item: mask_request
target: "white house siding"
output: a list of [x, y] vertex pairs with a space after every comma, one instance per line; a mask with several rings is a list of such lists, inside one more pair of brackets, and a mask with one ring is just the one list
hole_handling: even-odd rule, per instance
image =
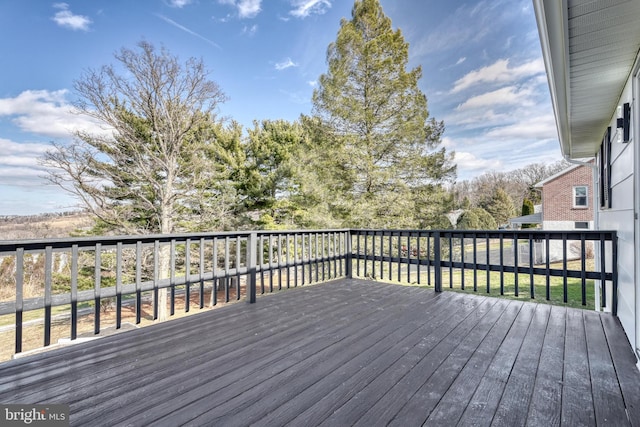
[[634, 214], [639, 197], [636, 186], [637, 174], [633, 173], [638, 168], [635, 157], [635, 141], [638, 141], [637, 132], [638, 111], [633, 104], [633, 78], [630, 76], [618, 104], [631, 103], [632, 107], [632, 120], [634, 124], [632, 128], [631, 139], [629, 143], [618, 143], [616, 127], [617, 117], [617, 111], [612, 112], [612, 118], [610, 124], [612, 132], [611, 179], [612, 196], [610, 209], [601, 209], [599, 213], [599, 229], [608, 230], [616, 230], [618, 237], [618, 316], [626, 332], [632, 347], [640, 354], [637, 348], [640, 343], [640, 294], [637, 290], [636, 279], [638, 272], [638, 260], [640, 255], [636, 243], [636, 230], [638, 226], [635, 219]]

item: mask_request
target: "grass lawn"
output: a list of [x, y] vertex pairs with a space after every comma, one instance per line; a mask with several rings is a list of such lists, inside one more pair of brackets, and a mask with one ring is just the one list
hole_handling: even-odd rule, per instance
[[[464, 291], [462, 287], [462, 272], [458, 269], [453, 269], [453, 287], [450, 288], [450, 275], [448, 267], [442, 269], [442, 288], [447, 291], [464, 292], [512, 299], [529, 300], [541, 303], [563, 305], [576, 308], [595, 309], [595, 297], [594, 280], [585, 280], [586, 305], [582, 305], [582, 283], [580, 278], [567, 278], [567, 303], [564, 302], [563, 277], [550, 277], [549, 292], [549, 300], [546, 299], [546, 276], [533, 276], [534, 298], [530, 297], [530, 276], [526, 273], [519, 273], [518, 278], [518, 296], [515, 295], [515, 275], [511, 273], [503, 273], [503, 295], [500, 289], [500, 272], [489, 272], [489, 290], [487, 294], [487, 272], [479, 269], [476, 273], [476, 291], [474, 291], [474, 270], [464, 270]], [[391, 280], [389, 280], [388, 263], [383, 265], [382, 276], [380, 272], [380, 263], [378, 262], [375, 267], [376, 277], [372, 276], [372, 266], [369, 262], [367, 277], [377, 279], [394, 284], [426, 286], [428, 282], [426, 267], [421, 267], [420, 284], [416, 272], [412, 271], [408, 281], [406, 269], [401, 272], [401, 282], [397, 281], [398, 272], [396, 264], [392, 266]], [[567, 269], [572, 270], [581, 270], [581, 260], [567, 262]], [[587, 271], [595, 271], [593, 258], [586, 262]], [[550, 264], [550, 269], [563, 269], [562, 263]], [[432, 269], [431, 274], [431, 288], [435, 281], [434, 273]]]
[[518, 296], [515, 295], [515, 278], [513, 273], [504, 273], [503, 294], [500, 293], [500, 272], [491, 272], [489, 277], [490, 289], [488, 294], [486, 287], [486, 272], [482, 271], [478, 272], [477, 292], [473, 289], [473, 271], [467, 271], [465, 275], [465, 290], [460, 288], [461, 276], [460, 272], [454, 272], [454, 288], [449, 288], [449, 272], [443, 274], [443, 290], [482, 294], [512, 299], [529, 300], [542, 303], [561, 305], [577, 308], [583, 308], [593, 310], [595, 306], [595, 297], [594, 280], [585, 280], [586, 305], [582, 305], [582, 284], [579, 278], [567, 278], [567, 303], [564, 302], [563, 277], [551, 277], [549, 285], [549, 300], [546, 299], [546, 276], [534, 276], [534, 299], [530, 295], [530, 277], [526, 274], [519, 274], [518, 281]]

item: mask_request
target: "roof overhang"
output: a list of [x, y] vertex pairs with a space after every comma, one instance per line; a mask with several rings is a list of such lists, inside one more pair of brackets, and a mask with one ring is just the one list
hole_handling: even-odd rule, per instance
[[625, 85], [631, 72], [640, 48], [640, 0], [600, 0], [596, 1], [574, 0], [533, 0], [536, 16], [562, 153], [572, 158], [593, 157], [598, 150], [606, 129], [613, 116]]
[[541, 212], [533, 214], [524, 216], [523, 216], [512, 218], [511, 218], [507, 221], [512, 224], [542, 224], [542, 212]]

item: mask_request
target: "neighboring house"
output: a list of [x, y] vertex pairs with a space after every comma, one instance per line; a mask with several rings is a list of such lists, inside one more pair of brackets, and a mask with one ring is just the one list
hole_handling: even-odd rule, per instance
[[593, 174], [591, 166], [577, 165], [572, 166], [536, 184], [534, 188], [539, 188], [542, 193], [542, 230], [565, 230], [594, 229], [593, 186]]
[[618, 239], [618, 306], [617, 313], [636, 355], [640, 357], [640, 222], [640, 151], [640, 109], [637, 102], [640, 96], [640, 0], [626, 1], [533, 0], [552, 99], [561, 149], [566, 158], [576, 159], [596, 156], [598, 168], [597, 204], [599, 208], [595, 213], [595, 229], [616, 230]]
[[519, 229], [525, 224], [529, 224], [542, 225], [542, 205], [535, 205], [533, 214], [511, 218], [509, 220], [509, 224], [510, 228], [515, 229]]
[[[534, 186], [542, 190], [542, 230], [569, 230], [594, 229], [593, 182], [592, 162], [588, 165], [574, 165], [538, 183]], [[561, 241], [550, 242], [549, 253], [550, 262], [566, 259], [577, 259], [581, 257], [580, 241], [568, 241], [566, 254]], [[593, 242], [587, 242], [587, 252], [593, 254]], [[541, 244], [539, 253], [540, 261], [546, 258]]]
[[534, 214], [509, 219], [512, 228], [518, 228], [525, 224], [539, 224], [543, 230], [567, 230], [594, 229], [593, 184], [593, 176], [592, 167], [581, 165], [573, 165], [538, 183], [533, 186], [541, 191], [542, 205], [535, 205]]
[[[593, 173], [591, 165], [573, 165], [534, 185], [541, 191], [542, 204], [536, 207], [535, 214], [509, 219], [512, 228], [517, 228], [524, 224], [539, 224], [543, 230], [556, 231], [594, 229], [593, 182]], [[549, 260], [552, 262], [564, 259], [578, 259], [581, 255], [579, 246], [580, 242], [574, 241], [569, 241], [566, 255], [561, 241], [552, 241], [549, 247]], [[535, 263], [542, 263], [546, 261], [545, 249], [544, 245], [540, 244], [535, 246]], [[593, 245], [589, 241], [587, 251], [593, 253]]]

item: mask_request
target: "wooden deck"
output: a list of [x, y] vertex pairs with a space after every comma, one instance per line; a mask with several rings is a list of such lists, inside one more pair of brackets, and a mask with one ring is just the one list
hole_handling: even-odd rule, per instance
[[238, 304], [77, 345], [0, 364], [0, 403], [69, 403], [71, 425], [201, 425], [232, 426], [261, 425], [331, 426], [512, 425], [640, 425], [640, 377], [631, 348], [616, 317], [574, 309], [449, 292], [435, 294], [433, 290], [356, 280], [341, 280], [320, 285], [301, 287], [258, 298], [257, 304]]

